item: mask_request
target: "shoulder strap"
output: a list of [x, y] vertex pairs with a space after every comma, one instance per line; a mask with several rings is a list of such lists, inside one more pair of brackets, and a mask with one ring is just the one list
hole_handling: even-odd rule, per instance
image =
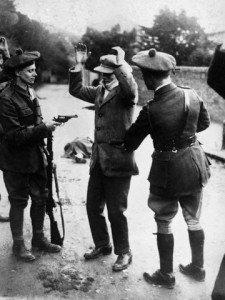
[[188, 119], [190, 107], [190, 95], [189, 91], [191, 90], [188, 89], [183, 89], [184, 93], [185, 109], [185, 113], [183, 126], [180, 134], [178, 138], [181, 138], [188, 124]]
[[151, 133], [153, 128], [150, 116], [150, 104], [152, 100], [153, 102], [153, 99], [152, 99], [148, 101], [147, 106], [147, 114], [149, 125], [150, 131]]
[[188, 114], [190, 105], [190, 99], [189, 90], [185, 89], [182, 91], [184, 91], [185, 101], [185, 113]]

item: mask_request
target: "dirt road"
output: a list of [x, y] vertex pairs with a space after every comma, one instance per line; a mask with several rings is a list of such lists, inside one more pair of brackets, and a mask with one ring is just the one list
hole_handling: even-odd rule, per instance
[[[128, 270], [118, 273], [113, 273], [111, 267], [116, 258], [114, 254], [89, 262], [84, 261], [83, 254], [89, 247], [93, 245], [86, 214], [85, 202], [89, 168], [88, 164], [77, 164], [69, 159], [61, 158], [64, 145], [77, 137], [93, 137], [93, 128], [94, 116], [93, 111], [84, 108], [87, 104], [69, 96], [67, 85], [49, 85], [39, 91], [40, 101], [45, 119], [49, 119], [60, 114], [78, 114], [78, 118], [70, 120], [65, 126], [58, 128], [54, 134], [54, 153], [58, 171], [58, 177], [66, 227], [66, 236], [63, 251], [59, 254], [51, 254], [35, 253], [37, 257], [36, 261], [30, 264], [16, 261], [11, 254], [12, 241], [8, 223], [0, 223], [0, 260], [1, 264], [0, 285], [0, 299], [75, 299], [140, 300], [144, 299], [177, 300], [209, 300], [214, 283], [224, 251], [225, 205], [224, 197], [225, 193], [225, 170], [223, 165], [212, 161], [212, 177], [209, 184], [205, 189], [202, 218], [202, 224], [206, 232], [205, 265], [207, 274], [205, 283], [197, 283], [179, 273], [178, 268], [179, 263], [188, 263], [190, 259], [190, 253], [187, 230], [180, 212], [174, 222], [175, 249], [174, 258], [174, 267], [176, 278], [176, 287], [173, 291], [151, 286], [144, 281], [142, 275], [144, 271], [153, 272], [159, 267], [159, 263], [155, 237], [156, 227], [152, 213], [147, 206], [147, 201], [149, 185], [146, 180], [151, 162], [152, 145], [150, 139], [146, 139], [136, 153], [141, 175], [133, 177], [129, 198], [129, 202], [127, 214], [129, 224], [130, 242], [133, 255], [133, 262]], [[29, 215], [29, 207], [26, 210], [24, 234], [29, 247], [32, 233]], [[2, 182], [1, 184], [2, 201], [0, 203], [0, 211], [7, 214], [9, 209], [7, 195]], [[45, 228], [46, 232], [49, 237], [49, 221], [46, 215]], [[215, 139], [215, 135], [211, 131], [209, 139]], [[59, 210], [56, 215], [60, 226]]]

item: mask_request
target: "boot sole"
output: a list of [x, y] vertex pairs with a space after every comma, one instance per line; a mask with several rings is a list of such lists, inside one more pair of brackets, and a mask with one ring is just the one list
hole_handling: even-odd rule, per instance
[[35, 261], [36, 258], [35, 257], [33, 258], [29, 258], [31, 259], [21, 257], [14, 254], [13, 254], [16, 259], [20, 261], [27, 262], [31, 262]]
[[54, 251], [50, 251], [46, 249], [42, 249], [36, 246], [32, 246], [32, 249], [37, 251], [41, 251], [47, 253], [58, 253], [62, 250], [61, 249]]

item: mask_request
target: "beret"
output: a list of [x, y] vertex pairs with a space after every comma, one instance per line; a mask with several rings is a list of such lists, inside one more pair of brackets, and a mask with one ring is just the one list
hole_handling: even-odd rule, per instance
[[175, 58], [171, 55], [163, 52], [160, 52], [153, 48], [149, 50], [141, 51], [132, 57], [132, 62], [136, 65], [141, 68], [147, 69], [155, 71], [164, 71], [175, 70], [176, 66], [176, 62]]
[[3, 65], [3, 68], [10, 69], [14, 69], [27, 66], [33, 62], [40, 57], [40, 53], [37, 51], [27, 52], [23, 52], [23, 50], [21, 49], [17, 49], [15, 55], [10, 57], [11, 58], [7, 59]]

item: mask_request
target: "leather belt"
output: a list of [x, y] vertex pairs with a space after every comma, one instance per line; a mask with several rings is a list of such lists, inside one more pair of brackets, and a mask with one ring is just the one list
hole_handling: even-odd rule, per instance
[[172, 139], [165, 142], [159, 142], [153, 141], [154, 147], [156, 152], [163, 152], [168, 151], [177, 152], [177, 150], [189, 147], [193, 145], [196, 141], [197, 140], [196, 136], [193, 136], [186, 139]]

